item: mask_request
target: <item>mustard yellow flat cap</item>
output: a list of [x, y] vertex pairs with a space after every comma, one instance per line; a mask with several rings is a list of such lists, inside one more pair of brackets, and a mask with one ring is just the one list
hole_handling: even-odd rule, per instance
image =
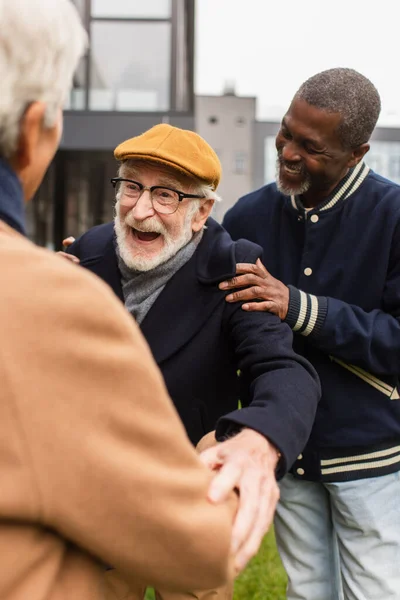
[[220, 181], [221, 175], [221, 165], [217, 155], [207, 142], [195, 132], [178, 128], [167, 124], [158, 124], [140, 135], [127, 140], [118, 145], [114, 152], [115, 158], [120, 161], [134, 158], [157, 162], [178, 170], [187, 175], [196, 177], [216, 189]]

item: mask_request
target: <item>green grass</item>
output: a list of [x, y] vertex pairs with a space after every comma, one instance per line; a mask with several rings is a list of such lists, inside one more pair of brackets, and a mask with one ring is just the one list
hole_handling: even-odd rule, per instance
[[[238, 578], [235, 583], [235, 587], [234, 600], [285, 600], [286, 577], [278, 554], [276, 548], [273, 529], [266, 536], [258, 553], [249, 564], [245, 570]], [[148, 590], [146, 596], [146, 600], [154, 600], [154, 594], [152, 590]]]
[[235, 583], [235, 587], [234, 600], [285, 600], [285, 592], [287, 579], [277, 552], [273, 530], [271, 530], [264, 539], [263, 543], [257, 555], [254, 557], [245, 570], [238, 578]]

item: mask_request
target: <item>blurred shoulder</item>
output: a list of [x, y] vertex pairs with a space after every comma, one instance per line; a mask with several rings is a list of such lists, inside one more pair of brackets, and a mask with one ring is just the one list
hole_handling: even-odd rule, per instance
[[92, 319], [101, 314], [103, 320], [108, 320], [107, 315], [111, 312], [118, 321], [117, 314], [121, 316], [125, 325], [133, 320], [126, 314], [122, 305], [104, 282], [95, 275], [51, 251], [37, 246], [25, 238], [2, 224], [0, 228], [0, 277], [2, 281], [2, 291], [0, 295], [0, 306], [4, 307], [9, 318], [14, 316], [24, 322], [35, 318], [43, 325], [46, 321], [53, 322], [58, 318], [66, 321], [77, 320], [76, 314]]

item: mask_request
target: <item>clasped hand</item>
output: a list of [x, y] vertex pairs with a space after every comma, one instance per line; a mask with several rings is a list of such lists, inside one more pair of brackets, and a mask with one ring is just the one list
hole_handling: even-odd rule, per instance
[[231, 549], [235, 557], [235, 565], [238, 572], [244, 568], [247, 563], [257, 552], [264, 536], [271, 525], [279, 495], [279, 490], [276, 480], [275, 471], [279, 456], [277, 449], [263, 436], [257, 432], [250, 429], [243, 429], [240, 433], [229, 439], [201, 452], [200, 458], [204, 464], [217, 473], [211, 484], [208, 495], [210, 501], [217, 503], [225, 500], [233, 490], [237, 490], [239, 497], [239, 504], [233, 528]]

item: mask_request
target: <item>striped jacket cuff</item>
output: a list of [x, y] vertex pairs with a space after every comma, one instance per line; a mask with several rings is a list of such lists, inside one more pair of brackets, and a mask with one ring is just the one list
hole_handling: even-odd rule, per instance
[[291, 328], [295, 332], [305, 336], [316, 336], [321, 329], [325, 320], [327, 312], [327, 298], [323, 296], [317, 296], [303, 292], [291, 285], [288, 285], [289, 291], [289, 306], [287, 315], [285, 321]]

